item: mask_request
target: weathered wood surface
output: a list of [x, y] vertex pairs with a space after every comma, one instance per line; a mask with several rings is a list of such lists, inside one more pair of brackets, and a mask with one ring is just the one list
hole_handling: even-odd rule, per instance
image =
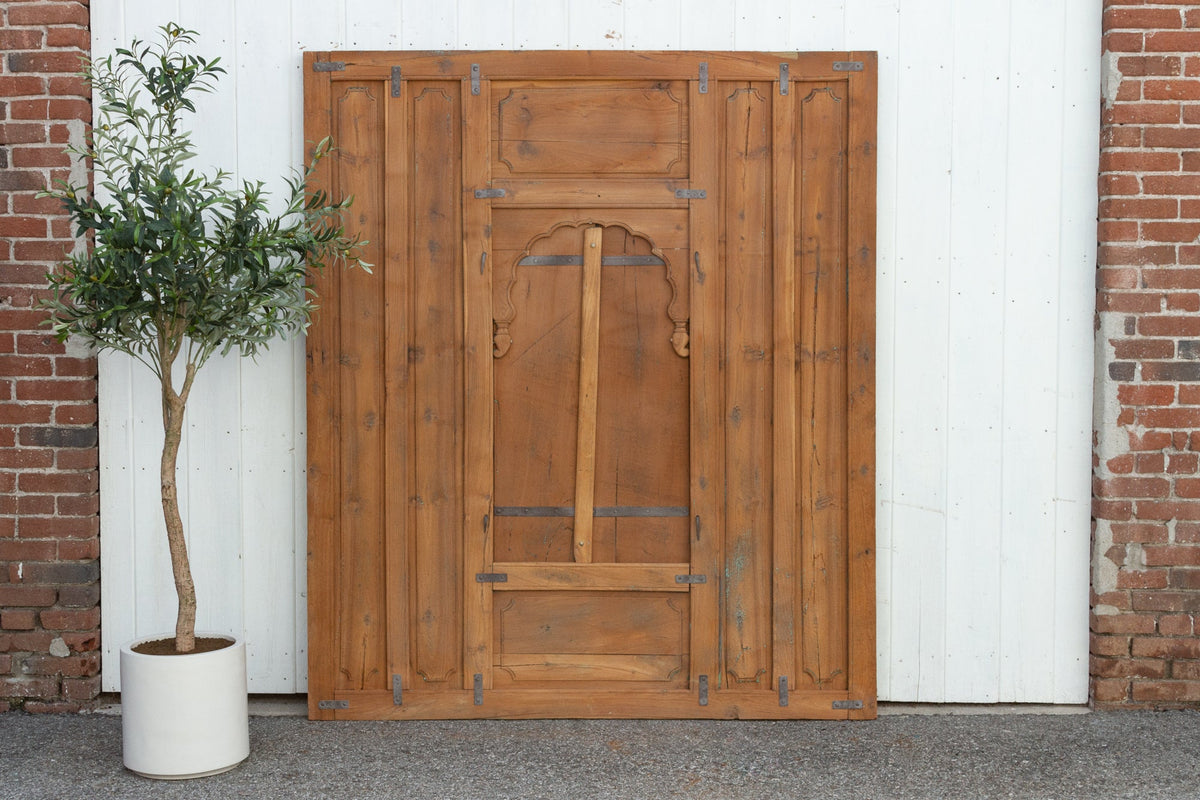
[[[355, 212], [374, 238], [382, 285], [363, 275], [329, 277], [336, 302], [317, 325], [335, 328], [334, 358], [312, 360], [313, 396], [336, 432], [318, 441], [314, 464], [335, 451], [339, 471], [313, 482], [314, 520], [339, 532], [314, 531], [310, 568], [322, 599], [310, 606], [320, 690], [310, 701], [314, 717], [330, 694], [362, 698], [399, 680], [411, 698], [442, 698], [419, 714], [462, 716], [454, 690], [504, 692], [497, 716], [543, 715], [539, 687], [590, 687], [597, 699], [556, 705], [552, 715], [784, 716], [827, 716], [835, 701], [857, 700], [844, 714], [874, 715], [873, 665], [850, 657], [873, 649], [873, 615], [861, 607], [875, 586], [870, 553], [873, 502], [861, 500], [850, 531], [850, 469], [871, 471], [870, 374], [857, 368], [850, 389], [850, 341], [869, 355], [873, 313], [870, 290], [850, 289], [849, 268], [871, 269], [872, 203], [849, 204], [851, 192], [868, 193], [869, 150], [856, 151], [857, 183], [851, 188], [850, 136], [870, 137], [874, 64], [835, 78], [803, 74], [808, 56], [792, 59], [789, 79], [781, 84], [777, 56], [711, 54], [712, 61], [742, 75], [666, 80], [694, 54], [645, 54], [625, 60], [582, 54], [472, 54], [515, 78], [506, 82], [452, 74], [463, 55], [448, 54], [433, 78], [424, 54], [401, 54], [403, 80], [376, 77], [376, 55], [323, 55], [348, 67], [309, 76], [312, 101], [329, 103], [336, 132], [347, 141], [325, 180], [362, 199]], [[651, 695], [667, 705], [634, 711], [625, 695], [654, 686], [688, 691]], [[671, 184], [628, 175], [668, 175], [700, 195], [675, 194]], [[326, 402], [319, 389], [339, 377], [341, 393]], [[706, 703], [726, 692], [740, 700], [699, 706], [702, 685]], [[782, 704], [782, 684], [808, 699]], [[322, 135], [324, 114], [312, 114], [313, 138]], [[635, 74], [661, 65], [658, 83]], [[504, 174], [505, 197], [488, 190]], [[851, 225], [861, 251], [848, 253]], [[574, 175], [582, 190], [564, 190]]]

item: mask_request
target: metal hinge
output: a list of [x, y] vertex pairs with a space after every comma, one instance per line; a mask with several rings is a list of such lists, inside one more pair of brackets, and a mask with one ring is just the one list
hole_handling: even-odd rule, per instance
[[702, 189], [677, 189], [674, 196], [678, 199], [705, 199], [707, 196], [706, 190]]
[[781, 676], [778, 680], [778, 702], [781, 707], [786, 707], [789, 703], [788, 678], [785, 676]]
[[393, 704], [397, 706], [401, 706], [403, 702], [402, 687], [402, 683], [401, 676], [397, 674], [393, 674], [392, 679]]
[[480, 583], [506, 583], [508, 579], [507, 573], [476, 573], [475, 580]]
[[790, 87], [789, 65], [785, 63], [781, 63], [779, 69], [779, 89], [780, 95], [788, 95]]
[[707, 581], [706, 576], [701, 574], [688, 574], [684, 575], [675, 575], [675, 582], [678, 584], [705, 584]]
[[858, 710], [862, 709], [864, 705], [862, 700], [836, 700], [832, 702], [832, 708], [836, 710]]
[[700, 706], [707, 706], [709, 702], [709, 680], [708, 675], [700, 675], [698, 679], [698, 702]]
[[699, 77], [698, 92], [705, 95], [708, 91], [708, 66], [707, 62], [701, 62], [699, 66]]
[[502, 198], [506, 196], [506, 190], [502, 188], [489, 188], [485, 189], [476, 189], [473, 196], [477, 199]]
[[483, 705], [483, 676], [479, 673], [475, 673], [473, 679], [474, 705]]
[[314, 61], [312, 68], [314, 72], [324, 72], [345, 71], [345, 62], [339, 61]]
[[324, 700], [318, 702], [318, 708], [324, 710], [328, 710], [347, 709], [349, 704], [347, 700]]
[[471, 95], [479, 95], [481, 90], [480, 87], [480, 65], [476, 63], [471, 65], [470, 73], [471, 87]]
[[402, 68], [399, 66], [394, 66], [391, 70], [391, 97], [401, 97], [402, 75]]
[[864, 63], [860, 61], [838, 61], [833, 63], [833, 70], [837, 72], [855, 72], [864, 70]]

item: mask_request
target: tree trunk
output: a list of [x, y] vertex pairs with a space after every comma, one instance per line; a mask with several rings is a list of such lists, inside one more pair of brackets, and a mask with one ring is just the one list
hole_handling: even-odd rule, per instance
[[171, 367], [175, 357], [164, 348], [159, 352], [167, 358], [160, 360], [162, 387], [164, 441], [160, 469], [162, 506], [178, 603], [176, 630], [176, 650], [180, 653], [192, 652], [195, 648], [196, 595], [190, 567], [184, 530], [179, 508], [176, 474], [178, 454], [181, 442], [185, 405], [195, 372], [194, 365], [188, 364], [182, 392], [176, 393], [172, 384]]

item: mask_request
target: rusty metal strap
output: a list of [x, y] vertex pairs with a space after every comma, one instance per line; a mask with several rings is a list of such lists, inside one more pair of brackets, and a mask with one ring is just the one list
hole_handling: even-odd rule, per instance
[[[641, 517], [687, 517], [690, 510], [686, 507], [622, 506], [612, 506], [610, 507], [595, 507], [593, 516], [598, 518]], [[499, 506], [494, 508], [494, 515], [499, 517], [574, 517], [575, 511], [573, 506]]]
[[[534, 255], [524, 257], [518, 262], [518, 266], [583, 266], [583, 255]], [[666, 263], [659, 257], [651, 255], [649, 256], [604, 256], [601, 260], [601, 266], [662, 266]]]

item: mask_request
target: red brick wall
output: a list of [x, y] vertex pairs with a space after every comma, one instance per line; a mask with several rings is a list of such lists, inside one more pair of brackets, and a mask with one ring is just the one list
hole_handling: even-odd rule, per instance
[[71, 140], [79, 141], [91, 116], [89, 91], [77, 76], [81, 57], [89, 52], [89, 10], [87, 0], [0, 0], [0, 712], [18, 705], [32, 711], [73, 710], [94, 699], [99, 691], [99, 573], [96, 360], [77, 346], [59, 344], [39, 326], [45, 316], [35, 305], [45, 286], [45, 272], [74, 246], [68, 222], [55, 202], [37, 198], [37, 191], [72, 173], [72, 162], [62, 151]]
[[1106, 0], [1103, 20], [1105, 69], [1100, 174], [1097, 376], [1092, 639], [1093, 698], [1097, 705], [1200, 705], [1200, 243], [1200, 8], [1193, 4]]

